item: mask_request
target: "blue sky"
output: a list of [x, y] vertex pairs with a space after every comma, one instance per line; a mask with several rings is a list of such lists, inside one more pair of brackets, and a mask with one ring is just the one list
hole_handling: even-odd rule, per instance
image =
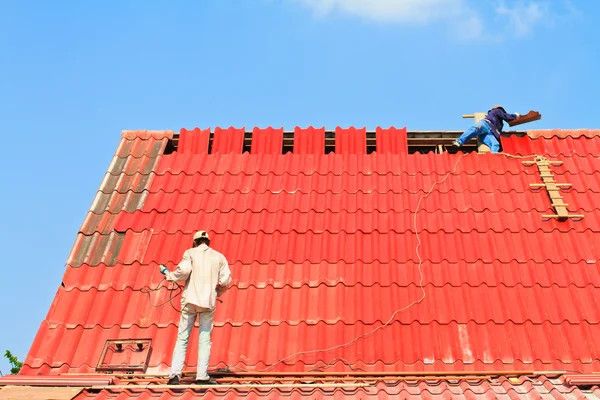
[[[600, 82], [596, 72], [600, 59], [600, 2], [593, 0], [572, 1], [446, 0], [233, 0], [161, 2], [124, 0], [96, 2], [3, 0], [0, 4], [0, 118], [4, 131], [4, 150], [0, 160], [3, 187], [0, 201], [2, 272], [0, 350], [10, 349], [23, 360], [40, 324], [45, 317], [63, 275], [68, 254], [116, 148], [123, 129], [171, 129], [224, 126], [352, 126], [407, 126], [408, 130], [466, 129], [469, 123], [461, 114], [487, 110], [493, 104], [502, 103], [509, 112], [541, 111], [543, 120], [530, 124], [530, 128], [600, 128], [597, 111]], [[6, 360], [0, 359], [0, 371], [9, 371]]]

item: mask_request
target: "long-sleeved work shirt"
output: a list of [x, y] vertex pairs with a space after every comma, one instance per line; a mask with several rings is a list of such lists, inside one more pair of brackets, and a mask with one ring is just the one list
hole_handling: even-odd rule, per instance
[[166, 274], [166, 279], [170, 281], [185, 281], [185, 286], [181, 301], [183, 307], [189, 303], [208, 311], [216, 309], [216, 298], [230, 287], [231, 283], [231, 273], [226, 259], [224, 255], [204, 244], [202, 244], [197, 247], [189, 249], [184, 252], [183, 259], [178, 265], [175, 271]]
[[492, 132], [496, 139], [500, 142], [500, 133], [503, 128], [503, 121], [511, 121], [518, 117], [516, 114], [510, 114], [506, 113], [504, 109], [500, 108], [494, 108], [488, 112], [485, 118]]

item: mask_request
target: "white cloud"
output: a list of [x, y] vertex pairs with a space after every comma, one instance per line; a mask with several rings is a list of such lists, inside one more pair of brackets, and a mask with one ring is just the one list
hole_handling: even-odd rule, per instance
[[466, 5], [465, 0], [297, 0], [313, 8], [317, 14], [322, 16], [336, 11], [358, 16], [370, 20], [376, 21], [399, 22], [410, 24], [421, 24], [436, 20], [458, 18], [462, 16], [475, 17]]
[[[564, 13], [551, 9], [548, 0], [462, 0], [290, 0], [312, 8], [317, 16], [322, 17], [335, 14], [346, 14], [377, 23], [392, 23], [404, 25], [419, 25], [444, 24], [450, 31], [452, 36], [462, 39], [477, 40], [485, 40], [491, 42], [500, 42], [509, 37], [524, 37], [531, 34], [540, 25], [553, 26], [557, 21], [571, 19], [577, 10], [571, 0], [563, 0]], [[553, 8], [560, 7], [561, 2], [553, 3]]]
[[518, 37], [529, 35], [534, 27], [546, 18], [550, 17], [550, 12], [546, 4], [534, 2], [527, 4], [521, 2], [511, 7], [508, 6], [502, 1], [495, 10], [497, 14], [508, 18], [509, 24], [509, 29]]
[[463, 16], [463, 18], [453, 20], [453, 31], [456, 36], [461, 39], [469, 39], [478, 38], [482, 39], [485, 33], [484, 24], [481, 18], [477, 14], [473, 13], [472, 14]]

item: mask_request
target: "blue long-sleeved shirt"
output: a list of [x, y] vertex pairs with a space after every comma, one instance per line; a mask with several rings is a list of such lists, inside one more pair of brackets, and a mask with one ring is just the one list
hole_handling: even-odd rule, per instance
[[502, 108], [495, 108], [487, 112], [485, 119], [490, 127], [493, 134], [500, 143], [500, 133], [503, 128], [503, 121], [511, 121], [518, 117], [516, 114], [509, 114]]

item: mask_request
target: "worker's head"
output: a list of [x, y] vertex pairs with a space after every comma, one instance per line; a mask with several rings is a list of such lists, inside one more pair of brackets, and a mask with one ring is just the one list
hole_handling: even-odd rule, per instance
[[194, 234], [193, 241], [193, 247], [196, 247], [202, 244], [210, 245], [210, 239], [208, 233], [209, 232], [204, 231], [200, 230], [202, 231], [198, 231]]
[[501, 109], [506, 112], [503, 106], [499, 105], [494, 105], [491, 109], [491, 110], [496, 109]]

